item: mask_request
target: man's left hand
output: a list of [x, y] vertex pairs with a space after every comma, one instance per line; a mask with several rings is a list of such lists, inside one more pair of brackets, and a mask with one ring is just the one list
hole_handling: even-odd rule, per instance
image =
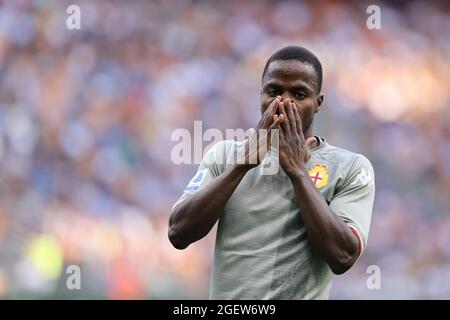
[[283, 117], [281, 124], [279, 148], [279, 161], [285, 173], [291, 178], [301, 175], [307, 175], [306, 170], [308, 162], [310, 158], [310, 147], [314, 144], [316, 140], [314, 137], [309, 137], [306, 141], [303, 133], [302, 122], [297, 107], [288, 97], [279, 103], [279, 112]]

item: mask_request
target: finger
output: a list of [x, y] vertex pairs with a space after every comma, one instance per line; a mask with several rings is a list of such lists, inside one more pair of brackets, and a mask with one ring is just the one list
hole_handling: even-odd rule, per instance
[[259, 147], [262, 153], [265, 153], [264, 148], [267, 143], [270, 147], [270, 141], [271, 137], [270, 136], [273, 129], [278, 129], [284, 117], [274, 114], [272, 118], [273, 119], [272, 123], [268, 129], [267, 131], [258, 131], [260, 136], [259, 137], [258, 141], [259, 145]]
[[281, 98], [277, 97], [276, 97], [270, 104], [263, 114], [261, 119], [257, 127], [257, 129], [266, 129], [271, 125], [273, 117], [273, 115], [277, 112], [278, 108], [278, 104]]
[[245, 150], [245, 163], [248, 164], [256, 164], [257, 162], [257, 157], [256, 153], [258, 146], [258, 135], [256, 130], [251, 128], [251, 132], [247, 141], [246, 147]]
[[286, 112], [285, 105], [285, 101], [283, 101], [279, 103], [279, 107], [280, 115], [283, 115], [283, 120], [281, 123], [281, 127], [285, 134], [290, 134], [290, 122]]
[[272, 101], [267, 108], [263, 113], [261, 117], [261, 119], [256, 127], [257, 131], [259, 129], [267, 129], [270, 125], [272, 123], [272, 119], [273, 115], [277, 112], [278, 108], [278, 103], [280, 100], [279, 96], [272, 100]]
[[285, 106], [286, 112], [289, 118], [289, 122], [291, 131], [292, 133], [297, 132], [296, 124], [296, 120], [293, 112], [292, 107], [293, 102], [288, 98], [287, 100], [286, 98]]
[[[285, 132], [283, 130], [279, 130], [279, 134], [280, 140], [285, 139]], [[283, 123], [285, 120], [285, 119], [281, 122]], [[283, 117], [284, 119], [284, 116]]]
[[307, 147], [307, 152], [305, 154], [304, 163], [306, 163], [310, 160], [311, 156], [311, 154], [310, 150], [314, 145], [317, 141], [315, 137], [308, 137], [310, 138], [306, 139], [305, 144]]
[[297, 133], [300, 134], [302, 133], [302, 124], [299, 112], [297, 107], [293, 101], [292, 106], [292, 107], [294, 115], [296, 122]]
[[273, 118], [273, 122], [269, 128], [268, 130], [268, 134], [267, 136], [269, 144], [270, 146], [272, 130], [276, 129], [278, 130], [283, 119], [283, 117], [282, 115], [278, 116], [279, 115], [274, 115]]
[[271, 120], [276, 113], [278, 109], [278, 105], [281, 100], [281, 97], [279, 96], [277, 96], [270, 104], [265, 113], [266, 113], [267, 119], [270, 120]]
[[283, 115], [278, 116], [278, 115], [275, 114], [273, 117], [273, 122], [269, 129], [269, 130], [274, 129], [276, 129], [280, 127], [281, 122], [282, 122], [284, 117], [283, 116]]
[[273, 130], [277, 130], [278, 135], [281, 130], [279, 130], [281, 122], [283, 121], [283, 117], [281, 114], [280, 116], [276, 115], [275, 114], [273, 118], [274, 120], [272, 124], [269, 128], [268, 141], [268, 149], [270, 149], [272, 144], [273, 138], [273, 134], [274, 134]]
[[306, 145], [310, 148], [312, 148], [317, 142], [316, 138], [314, 136], [312, 137], [308, 137], [310, 138], [306, 139], [305, 144]]

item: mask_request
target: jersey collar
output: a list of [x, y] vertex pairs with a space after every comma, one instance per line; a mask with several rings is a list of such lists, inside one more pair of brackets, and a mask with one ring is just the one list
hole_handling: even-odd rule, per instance
[[314, 147], [310, 149], [310, 150], [315, 152], [322, 149], [326, 146], [327, 142], [324, 138], [315, 135], [314, 137], [315, 137], [318, 142], [318, 144]]

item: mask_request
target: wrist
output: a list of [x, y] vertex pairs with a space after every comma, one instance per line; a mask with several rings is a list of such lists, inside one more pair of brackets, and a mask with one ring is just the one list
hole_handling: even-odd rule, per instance
[[291, 180], [302, 180], [306, 178], [309, 178], [309, 175], [306, 169], [307, 168], [298, 168], [298, 169], [288, 172], [290, 173], [286, 172], [286, 173]]
[[232, 168], [233, 171], [239, 174], [245, 174], [250, 170], [255, 167], [256, 167], [256, 165], [242, 164], [235, 164]]

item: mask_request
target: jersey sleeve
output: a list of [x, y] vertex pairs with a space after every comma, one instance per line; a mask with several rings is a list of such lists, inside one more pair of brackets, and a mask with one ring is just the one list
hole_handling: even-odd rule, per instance
[[172, 207], [172, 212], [175, 207], [188, 198], [196, 193], [200, 190], [215, 178], [219, 176], [224, 169], [226, 160], [226, 155], [227, 141], [220, 141], [211, 147], [204, 156], [196, 172], [187, 185], [184, 190], [182, 195], [175, 203]]
[[352, 230], [354, 234], [358, 237], [360, 244], [360, 256], [367, 245], [368, 237], [372, 214], [375, 192], [375, 180], [373, 167], [368, 159], [362, 155], [358, 155], [342, 184], [336, 191], [335, 195], [330, 203], [330, 209], [345, 221], [345, 222]]

